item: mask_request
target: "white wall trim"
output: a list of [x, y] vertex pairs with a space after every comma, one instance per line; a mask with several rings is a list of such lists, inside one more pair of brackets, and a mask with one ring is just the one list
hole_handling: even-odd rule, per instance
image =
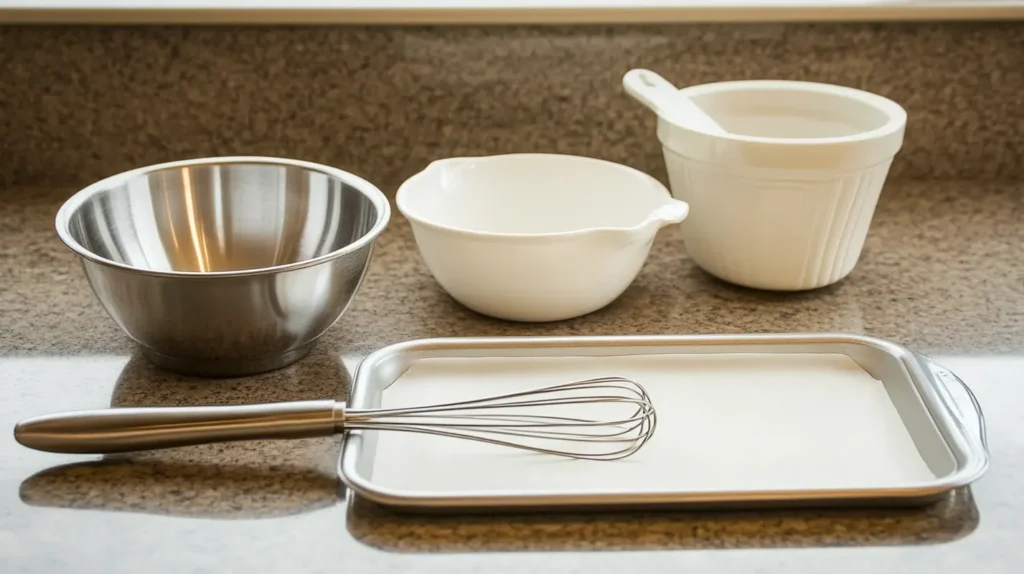
[[0, 23], [51, 24], [372, 24], [388, 25], [441, 24], [580, 24], [702, 22], [860, 21], [968, 20], [1024, 20], [1024, 0], [602, 0], [293, 0], [62, 0], [0, 0]]

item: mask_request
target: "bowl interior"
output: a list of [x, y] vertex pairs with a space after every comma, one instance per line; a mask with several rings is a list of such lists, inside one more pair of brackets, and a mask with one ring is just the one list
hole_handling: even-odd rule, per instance
[[875, 95], [835, 86], [794, 82], [729, 82], [707, 85], [707, 89], [684, 90], [689, 96], [727, 131], [735, 135], [783, 139], [828, 138], [850, 137], [880, 129], [892, 121], [895, 104]]
[[166, 168], [128, 178], [113, 179], [110, 186], [99, 188], [85, 195], [69, 212], [65, 222], [67, 235], [87, 251], [102, 258], [146, 270], [180, 272], [213, 272], [258, 269], [305, 261], [336, 251], [360, 239], [373, 228], [380, 214], [371, 197], [335, 176], [292, 165], [252, 163], [225, 163]]
[[403, 186], [397, 203], [406, 215], [437, 225], [465, 231], [500, 234], [544, 234], [569, 232], [600, 227], [624, 228], [639, 225], [670, 198], [666, 189], [650, 176], [622, 165], [584, 157], [547, 154], [510, 154], [501, 156], [442, 160]]

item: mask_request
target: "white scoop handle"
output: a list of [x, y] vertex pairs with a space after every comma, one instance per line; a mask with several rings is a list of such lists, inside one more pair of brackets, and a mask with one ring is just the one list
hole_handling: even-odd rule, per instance
[[655, 72], [644, 69], [632, 69], [623, 76], [623, 86], [628, 93], [667, 121], [709, 133], [721, 135], [728, 133], [690, 99], [680, 94], [675, 86]]

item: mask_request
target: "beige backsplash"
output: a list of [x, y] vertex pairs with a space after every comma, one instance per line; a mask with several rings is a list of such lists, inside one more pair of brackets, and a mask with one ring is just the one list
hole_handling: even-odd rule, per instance
[[908, 109], [909, 121], [905, 145], [893, 167], [895, 178], [1016, 178], [1024, 174], [1024, 37], [1024, 23], [848, 24], [721, 24], [646, 26], [546, 27], [0, 27], [0, 186], [83, 185], [109, 174], [150, 163], [200, 156], [246, 154], [277, 155], [329, 163], [362, 175], [389, 191], [432, 159], [445, 156], [530, 151], [551, 151], [600, 157], [628, 164], [666, 179], [651, 113], [623, 93], [620, 76], [633, 66], [654, 69], [678, 85], [742, 78], [804, 79], [851, 85], [891, 97]]

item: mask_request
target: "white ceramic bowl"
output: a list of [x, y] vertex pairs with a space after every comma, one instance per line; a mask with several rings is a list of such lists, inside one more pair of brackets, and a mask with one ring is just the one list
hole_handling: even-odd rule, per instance
[[684, 242], [693, 261], [707, 272], [729, 282], [768, 290], [799, 290], [817, 288], [837, 282], [852, 272], [859, 258], [877, 202], [893, 158], [902, 145], [907, 115], [901, 106], [879, 95], [841, 86], [797, 81], [738, 81], [698, 85], [680, 90], [729, 133], [713, 134], [659, 119], [658, 126], [673, 195], [689, 204], [694, 214], [683, 224]]
[[658, 228], [684, 220], [689, 210], [686, 203], [672, 198], [668, 190], [654, 178], [630, 167], [587, 157], [549, 154], [510, 154], [486, 157], [455, 158], [435, 161], [405, 182], [397, 192], [397, 208], [410, 222], [420, 254], [438, 283], [456, 300], [479, 313], [507, 320], [537, 322], [563, 320], [596, 311], [612, 302], [630, 285], [645, 262]]

